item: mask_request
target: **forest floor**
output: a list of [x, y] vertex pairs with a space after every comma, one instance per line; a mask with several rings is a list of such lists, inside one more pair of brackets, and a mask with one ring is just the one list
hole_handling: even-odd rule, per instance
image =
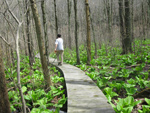
[[[138, 84], [136, 84], [135, 88], [137, 89], [137, 93], [136, 93], [133, 95], [131, 96], [133, 96], [135, 101], [141, 100], [141, 103], [140, 103], [135, 106], [134, 107], [131, 113], [139, 113], [138, 110], [142, 110], [143, 109], [142, 106], [144, 105], [148, 105], [145, 100], [145, 98], [146, 98], [150, 99], [150, 87], [144, 86], [144, 83], [142, 89], [141, 86]], [[117, 103], [113, 100], [119, 101], [118, 98], [126, 98], [127, 96], [127, 91], [124, 89], [122, 88], [118, 93], [117, 89], [114, 88], [114, 90], [112, 90], [118, 94], [118, 96], [114, 96], [112, 99], [112, 103], [116, 106], [117, 106]], [[132, 74], [130, 76], [126, 78], [120, 77], [113, 78], [109, 79], [109, 82], [118, 81], [118, 82], [123, 81], [126, 83], [129, 83], [126, 81], [133, 78], [136, 81], [134, 77], [136, 76], [133, 77]], [[141, 64], [137, 64], [137, 65], [126, 66], [125, 69], [132, 70], [140, 65]], [[143, 72], [149, 72], [150, 66], [150, 64], [146, 64], [142, 71]], [[109, 72], [107, 73], [111, 74], [114, 68], [115, 70], [115, 67], [110, 67], [112, 66], [108, 67], [109, 69], [108, 68]], [[99, 67], [97, 66], [90, 66], [95, 68], [95, 71], [99, 72], [102, 70], [96, 67]], [[110, 86], [108, 84], [104, 87], [103, 87], [100, 88], [103, 92], [105, 88]], [[148, 76], [148, 79], [147, 77], [146, 81], [150, 81], [150, 76]], [[97, 84], [98, 81], [94, 79], [92, 80]], [[118, 72], [122, 69], [121, 68], [117, 70], [119, 71]], [[99, 77], [100, 79], [102, 75], [99, 75]], [[88, 70], [85, 70], [85, 72], [88, 72]], [[147, 111], [146, 113], [148, 113]], [[88, 68], [88, 65], [87, 66]], [[142, 83], [141, 84], [142, 86]]]
[[[90, 61], [91, 65], [87, 65], [86, 62], [87, 62], [86, 51], [82, 45], [80, 48], [80, 57], [81, 63], [80, 65], [76, 65], [75, 58], [70, 56], [69, 58], [67, 53], [65, 57], [66, 58], [66, 62], [76, 66], [85, 72], [95, 83], [101, 89], [116, 112], [117, 113], [149, 113], [150, 111], [150, 51], [149, 40], [141, 42], [139, 41], [136, 42], [137, 46], [134, 47], [136, 48], [134, 52], [135, 53], [131, 53], [122, 55], [121, 52], [121, 48], [107, 48], [107, 53], [105, 46], [102, 46], [100, 50], [98, 50], [98, 58], [97, 56], [95, 60], [94, 58], [94, 49], [92, 49], [92, 54], [93, 59]], [[75, 52], [72, 52], [73, 56], [74, 56]], [[144, 45], [140, 45], [139, 42], [143, 44]], [[127, 101], [131, 102], [130, 103], [130, 104], [126, 102]]]
[[[50, 111], [55, 110], [56, 113], [63, 107], [64, 103], [65, 101], [66, 103], [66, 98], [64, 95], [63, 97], [65, 89], [63, 88], [64, 84], [64, 78], [60, 76], [60, 74], [57, 69], [53, 66], [49, 66], [51, 78], [52, 80], [53, 86], [49, 87], [52, 89], [45, 89], [44, 77], [43, 75], [41, 66], [40, 61], [39, 59], [36, 59], [36, 63], [33, 66], [31, 71], [29, 64], [24, 62], [28, 61], [27, 60], [25, 56], [24, 60], [21, 61], [21, 68], [20, 72], [22, 89], [26, 103], [27, 108], [27, 112], [35, 113], [43, 111], [43, 112], [47, 112], [48, 109], [49, 111], [50, 113], [54, 113]], [[8, 90], [8, 94], [10, 102], [11, 108], [12, 113], [20, 113], [22, 112], [21, 103], [21, 98], [18, 91], [17, 84], [17, 74], [15, 68], [12, 72], [9, 68], [5, 70], [6, 75], [6, 79]], [[11, 72], [11, 77], [10, 75]]]

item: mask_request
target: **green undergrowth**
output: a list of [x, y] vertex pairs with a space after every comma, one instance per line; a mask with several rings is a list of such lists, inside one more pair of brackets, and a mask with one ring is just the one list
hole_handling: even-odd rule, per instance
[[[65, 89], [63, 88], [64, 84], [64, 78], [63, 78], [55, 67], [49, 67], [50, 71], [51, 79], [53, 83], [53, 86], [50, 86], [51, 91], [44, 88], [45, 84], [44, 83], [44, 77], [42, 71], [42, 67], [39, 59], [35, 59], [35, 62], [32, 67], [32, 71], [29, 65], [29, 57], [21, 56], [21, 61], [20, 68], [21, 72], [20, 73], [21, 79], [22, 89], [26, 103], [27, 107], [27, 112], [36, 113], [58, 113], [60, 109], [61, 108], [62, 108], [66, 101], [66, 98], [64, 92]], [[14, 67], [14, 69], [7, 68], [5, 71], [6, 75], [8, 91], [9, 100], [10, 100], [11, 109], [13, 113], [18, 113], [23, 110], [21, 110], [21, 96], [19, 95], [19, 91], [17, 87], [17, 76], [16, 67]], [[50, 111], [52, 108], [57, 110], [54, 111]]]
[[[86, 73], [97, 85], [103, 92], [114, 109], [116, 113], [130, 113], [135, 111], [141, 113], [149, 113], [150, 111], [150, 95], [149, 97], [150, 91], [150, 48], [149, 43], [150, 45], [150, 40], [142, 41], [138, 40], [135, 43], [134, 49], [133, 47], [134, 53], [129, 54], [121, 55], [121, 48], [114, 48], [107, 46], [103, 45], [102, 44], [101, 49], [97, 50], [98, 54], [98, 58], [94, 58], [94, 46], [92, 46], [92, 52], [91, 50], [92, 56], [91, 65], [86, 64], [87, 60], [87, 56], [86, 49], [82, 44], [79, 49], [80, 53], [80, 57], [81, 63], [80, 65], [76, 65], [76, 54], [75, 50], [73, 50], [65, 49], [64, 56], [65, 62], [74, 65], [78, 67]], [[52, 56], [55, 57], [54, 53]]]

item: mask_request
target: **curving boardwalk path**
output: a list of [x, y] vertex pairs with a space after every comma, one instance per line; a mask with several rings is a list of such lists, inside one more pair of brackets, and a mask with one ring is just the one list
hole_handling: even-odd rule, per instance
[[57, 67], [61, 70], [64, 76], [66, 84], [68, 103], [68, 108], [67, 113], [115, 113], [115, 112], [111, 106], [111, 105], [107, 103], [107, 99], [100, 89], [99, 89], [91, 79], [91, 78], [86, 75], [85, 74], [83, 71], [76, 67], [68, 64], [63, 64], [62, 66], [58, 66], [55, 59], [51, 58], [49, 59], [50, 63], [51, 63]]
[[[62, 66], [58, 66], [56, 60], [52, 58], [49, 58], [50, 63], [54, 65], [61, 71], [64, 76], [66, 84], [67, 94], [67, 106], [67, 113], [115, 113], [115, 112], [111, 106], [111, 105], [107, 103], [107, 99], [100, 89], [95, 84], [91, 78], [86, 75], [85, 74], [83, 71], [76, 67], [71, 65], [67, 64], [64, 63]], [[35, 56], [38, 58], [39, 58], [39, 54]]]

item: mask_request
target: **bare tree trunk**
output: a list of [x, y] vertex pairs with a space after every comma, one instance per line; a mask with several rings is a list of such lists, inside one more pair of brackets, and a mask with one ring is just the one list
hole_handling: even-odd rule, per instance
[[150, 23], [150, 0], [147, 1], [148, 5], [148, 6], [147, 10], [148, 8], [147, 13], [147, 37], [149, 37], [149, 33]]
[[28, 8], [28, 4], [27, 0], [25, 0], [26, 4], [25, 2], [27, 12], [26, 15], [26, 22], [27, 24], [26, 31], [28, 42], [27, 40], [28, 44], [28, 48], [29, 56], [29, 61], [30, 67], [32, 67], [34, 62], [35, 62], [33, 48], [33, 46], [31, 42], [32, 38], [31, 40], [30, 29], [30, 9]]
[[15, 66], [15, 62], [14, 55], [13, 48], [11, 48], [11, 58], [13, 66], [14, 68]]
[[22, 33], [23, 37], [24, 45], [24, 49], [25, 51], [24, 50], [26, 57], [28, 55], [27, 52], [26, 39], [24, 30], [25, 28], [23, 24], [22, 31], [23, 35]]
[[91, 42], [90, 29], [90, 18], [89, 5], [88, 0], [85, 0], [86, 10], [86, 15], [87, 29], [87, 64], [90, 64], [91, 58]]
[[[98, 40], [99, 46], [98, 48], [101, 49], [101, 45], [102, 41], [101, 39], [103, 38], [101, 38], [103, 33], [102, 30], [102, 22], [100, 13], [98, 17], [99, 19], [99, 27], [98, 25], [99, 31], [99, 35], [98, 35], [100, 38], [99, 42]], [[98, 11], [100, 12], [101, 10], [99, 7]], [[99, 6], [101, 4], [100, 0], [99, 2]], [[103, 15], [102, 20], [104, 17]]]
[[132, 9], [131, 16], [132, 20], [131, 18], [132, 28], [131, 26], [132, 31], [131, 29], [132, 39], [134, 51], [135, 53], [135, 44], [134, 31], [134, 12], [133, 14], [134, 10], [134, 5], [133, 7], [134, 1], [132, 0], [131, 3]]
[[77, 64], [80, 64], [80, 61], [79, 50], [78, 37], [78, 27], [77, 14], [77, 0], [74, 0], [74, 4], [75, 18], [75, 38], [76, 50], [77, 60]]
[[[92, 16], [90, 15], [91, 24], [93, 35], [94, 42], [95, 48], [95, 53], [94, 57], [97, 58], [98, 57], [97, 54], [97, 44], [96, 40], [94, 27], [93, 22]], [[90, 12], [90, 11], [89, 10], [89, 12]]]
[[20, 22], [16, 16], [14, 14], [9, 8], [9, 6], [7, 0], [5, 0], [6, 4], [8, 8], [8, 10], [17, 23], [18, 25], [17, 33], [16, 40], [16, 47], [17, 61], [17, 77], [18, 87], [22, 102], [22, 105], [23, 113], [26, 113], [26, 105], [23, 94], [20, 81], [20, 61], [19, 46], [19, 31], [22, 24], [22, 22]]
[[125, 21], [126, 33], [126, 37], [124, 41], [125, 46], [126, 50], [125, 52], [126, 54], [130, 52], [132, 52], [132, 46], [131, 33], [131, 20], [130, 7], [130, 0], [125, 0]]
[[142, 0], [142, 21], [143, 33], [143, 40], [145, 40], [146, 33], [145, 32], [145, 27], [146, 25], [145, 24], [146, 20], [145, 22], [145, 18], [144, 5]]
[[[11, 62], [10, 55], [11, 57], [10, 52], [10, 47], [8, 47], [7, 43], [5, 47], [6, 47], [6, 52], [7, 62], [7, 66], [11, 68]], [[8, 36], [9, 32], [7, 32], [6, 36], [7, 34], [7, 39], [6, 39], [8, 43]]]
[[113, 13], [113, 2], [115, 1], [111, 0], [111, 9], [110, 7], [111, 11], [111, 15], [110, 13], [111, 17], [110, 15], [111, 19], [111, 32], [113, 36], [112, 28], [113, 20], [114, 11]]
[[71, 31], [70, 33], [71, 26], [71, 22], [70, 24], [71, 18], [70, 19], [71, 13], [71, 4], [70, 0], [67, 0], [68, 8], [68, 36], [69, 48], [72, 49], [71, 43], [72, 45], [71, 40]]
[[41, 3], [42, 14], [43, 20], [44, 33], [45, 41], [45, 47], [46, 53], [45, 54], [47, 58], [47, 62], [49, 65], [49, 54], [48, 47], [49, 49], [48, 42], [47, 29], [46, 21], [45, 8], [45, 0], [42, 0]]
[[123, 52], [122, 52], [124, 55], [125, 51], [125, 47], [124, 43], [125, 35], [125, 30], [124, 17], [124, 12], [123, 5], [124, 7], [123, 2], [123, 0], [119, 0], [118, 3], [119, 1], [119, 10], [120, 24], [120, 36], [121, 34], [120, 38], [121, 36], [122, 48]]
[[109, 0], [106, 0], [106, 8], [107, 12], [108, 24], [108, 28], [109, 38], [109, 42], [112, 43], [112, 37], [111, 33], [112, 35], [111, 26], [111, 6], [109, 2]]
[[42, 36], [42, 33], [40, 19], [38, 13], [37, 7], [35, 1], [36, 0], [30, 0], [32, 11], [35, 23], [36, 28], [36, 32], [38, 41], [38, 44], [40, 52], [40, 57], [43, 71], [45, 83], [46, 83], [46, 88], [50, 88], [48, 87], [51, 86], [51, 82], [50, 75], [46, 59], [46, 56], [44, 55], [45, 53], [44, 41], [42, 40], [44, 40]]
[[5, 76], [4, 69], [3, 58], [2, 60], [3, 57], [2, 56], [1, 45], [0, 48], [0, 113], [11, 113], [10, 105], [8, 95], [7, 89]]
[[104, 12], [103, 16], [103, 20], [104, 22], [101, 22], [101, 25], [103, 37], [105, 36], [105, 33], [108, 38], [105, 38], [105, 47], [106, 55], [108, 55], [108, 48], [107, 48], [109, 43], [106, 42], [110, 42], [109, 39], [110, 41], [109, 34], [107, 35], [108, 32], [103, 32], [105, 31], [103, 30], [108, 31], [108, 27], [106, 29], [105, 21], [107, 20], [107, 27], [108, 25], [108, 21], [107, 18], [108, 20], [107, 11], [107, 1], [105, 0], [103, 0], [104, 6], [104, 7], [103, 11], [104, 9], [103, 13]]
[[150, 0], [148, 0], [148, 22], [150, 25]]
[[20, 76], [20, 60], [19, 47], [19, 30], [21, 26], [22, 23], [19, 23], [17, 33], [16, 46], [17, 62], [17, 74], [18, 88], [20, 93], [23, 106], [23, 113], [26, 113], [26, 105], [23, 94], [21, 87]]
[[55, 17], [55, 25], [56, 35], [57, 37], [58, 32], [58, 28], [57, 15], [56, 2], [56, 0], [54, 0], [54, 5]]

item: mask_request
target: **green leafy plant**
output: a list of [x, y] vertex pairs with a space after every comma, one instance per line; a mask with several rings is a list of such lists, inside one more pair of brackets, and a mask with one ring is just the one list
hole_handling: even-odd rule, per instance
[[127, 80], [128, 83], [132, 85], [136, 85], [137, 82], [132, 78], [129, 78], [131, 79]]
[[97, 78], [97, 85], [99, 88], [103, 88], [108, 84], [106, 84], [108, 81], [109, 80], [105, 77], [101, 77], [103, 78]]
[[87, 72], [86, 73], [91, 79], [96, 80], [97, 78], [95, 77], [97, 77], [99, 73], [97, 72], [90, 72], [92, 73]]
[[[29, 74], [30, 70], [28, 64], [29, 66], [29, 59], [27, 58], [23, 58], [21, 65], [21, 71], [20, 73], [21, 77], [22, 89], [26, 103], [26, 104], [30, 109], [31, 107], [31, 113], [58, 113], [59, 110], [64, 103], [59, 100], [60, 102], [56, 104], [60, 107], [53, 111], [53, 112], [46, 108], [51, 106], [55, 107], [55, 103], [53, 103], [51, 102], [55, 96], [59, 96], [59, 99], [62, 95], [62, 99], [66, 101], [66, 97], [64, 96], [63, 95], [64, 90], [61, 89], [64, 87], [60, 86], [60, 83], [63, 83], [64, 81], [64, 80], [61, 76], [60, 78], [60, 74], [56, 68], [52, 67], [51, 68], [51, 72], [58, 72], [58, 76], [54, 75], [56, 76], [52, 77], [54, 83], [56, 84], [59, 82], [58, 86], [46, 93], [44, 90], [43, 85], [44, 78], [43, 75], [41, 68], [40, 60], [39, 59], [35, 59], [36, 61], [37, 62], [33, 64], [33, 71], [32, 75]], [[12, 113], [21, 107], [20, 102], [20, 97], [18, 93], [18, 91], [10, 91], [8, 92]], [[15, 84], [14, 81], [17, 81], [16, 75], [16, 71], [12, 69], [8, 69], [6, 74], [8, 74], [13, 73], [12, 80], [9, 84], [8, 86], [10, 87], [14, 87]], [[10, 76], [7, 75], [8, 79]]]
[[132, 111], [134, 106], [142, 102], [140, 101], [142, 100], [136, 101], [133, 100], [135, 99], [131, 96], [129, 96], [123, 99], [119, 98], [117, 98], [119, 99], [114, 101], [117, 103], [117, 106], [112, 105], [114, 106], [113, 107], [116, 113], [131, 113], [131, 111]]
[[19, 94], [14, 91], [9, 91], [8, 94], [10, 102], [11, 110], [14, 111], [16, 110], [16, 107], [20, 107], [22, 106], [18, 103], [20, 103], [20, 99]]
[[63, 94], [62, 98], [57, 101], [59, 102], [53, 105], [57, 108], [62, 108], [63, 106], [66, 102], [66, 98], [64, 94]]
[[56, 84], [56, 83], [60, 82], [64, 82], [64, 78], [62, 77], [57, 76], [59, 75], [53, 75], [55, 76], [51, 77], [52, 82]]
[[118, 94], [112, 90], [114, 89], [112, 88], [107, 87], [104, 89], [104, 93], [105, 93], [108, 100], [108, 102], [112, 102], [111, 101], [114, 96], [118, 96]]
[[37, 102], [38, 98], [39, 99], [46, 94], [44, 90], [38, 89], [34, 91], [33, 90], [29, 91], [28, 91], [27, 95], [24, 96], [25, 99], [28, 100], [35, 102]]
[[145, 100], [148, 105], [142, 105], [143, 110], [138, 110], [139, 113], [149, 113], [150, 111], [150, 99], [146, 98], [145, 99]]
[[120, 93], [121, 89], [123, 85], [123, 81], [122, 83], [118, 83], [115, 81], [113, 81], [108, 84], [111, 88], [117, 89], [115, 90], [117, 91], [115, 92]]
[[136, 93], [137, 89], [136, 87], [135, 89], [135, 85], [129, 84], [124, 84], [124, 87], [126, 91], [128, 96], [134, 95]]
[[121, 77], [128, 78], [130, 73], [131, 72], [126, 69], [122, 69], [122, 70], [118, 72], [120, 78]]
[[31, 112], [32, 113], [57, 113], [59, 112], [50, 111], [49, 109], [45, 109], [33, 108]]
[[140, 77], [136, 77], [136, 80], [139, 82], [137, 82], [140, 86], [140, 88], [145, 88], [144, 79], [143, 79]]

